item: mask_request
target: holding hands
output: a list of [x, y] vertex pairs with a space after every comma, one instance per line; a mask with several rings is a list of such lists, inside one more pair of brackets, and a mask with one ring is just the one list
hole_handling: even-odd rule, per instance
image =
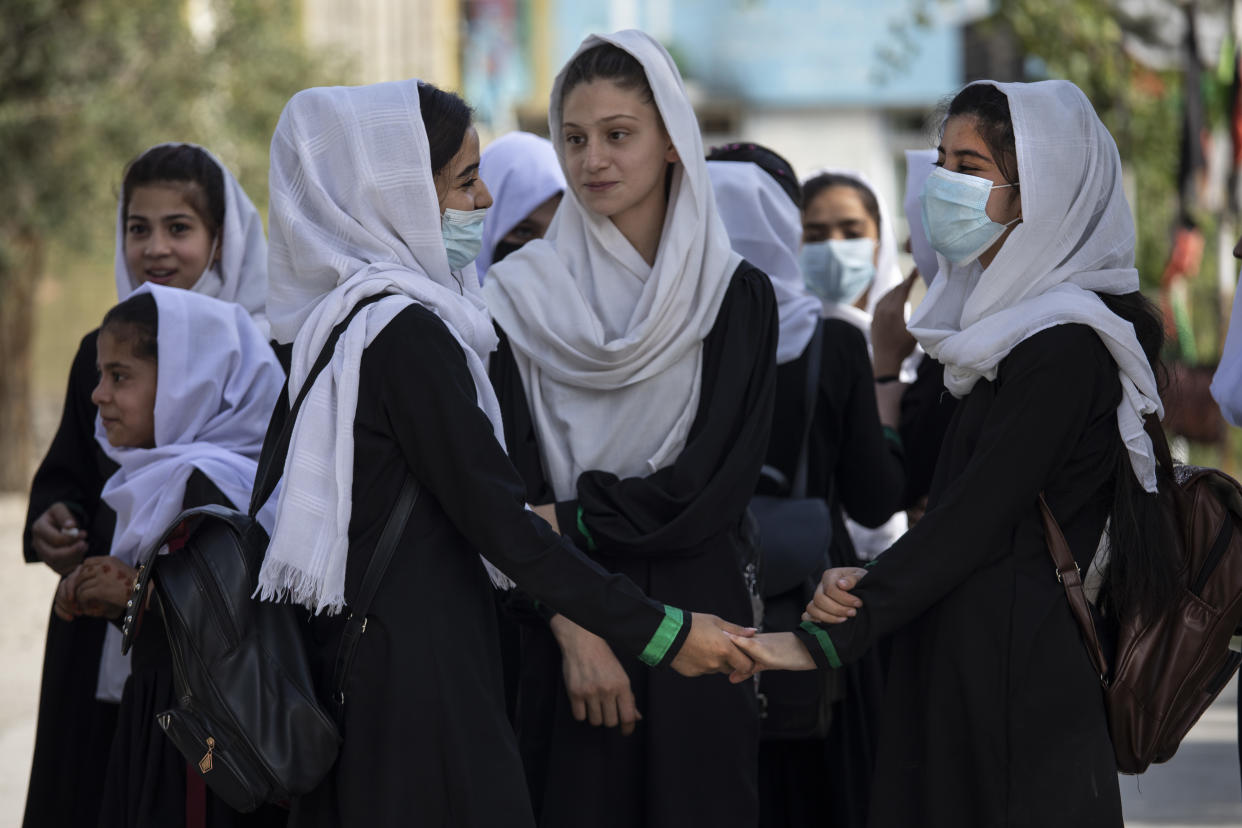
[[98, 617], [115, 618], [121, 615], [131, 594], [137, 571], [119, 559], [109, 556], [101, 556], [86, 559], [62, 580], [58, 588], [54, 604], [54, 612], [64, 620], [70, 620], [79, 615], [88, 615]]

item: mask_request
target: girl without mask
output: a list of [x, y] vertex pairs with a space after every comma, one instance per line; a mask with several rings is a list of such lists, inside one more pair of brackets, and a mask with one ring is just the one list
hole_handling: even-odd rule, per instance
[[[741, 523], [766, 450], [773, 400], [777, 315], [770, 280], [735, 254], [716, 210], [698, 128], [676, 67], [665, 50], [644, 33], [627, 31], [587, 38], [558, 77], [550, 103], [549, 126], [569, 186], [546, 239], [531, 242], [493, 267], [483, 290], [504, 337], [491, 371], [502, 405], [509, 448], [532, 503], [583, 551], [612, 571], [629, 576], [654, 596], [708, 609], [730, 620], [750, 620], [753, 608], [737, 562], [753, 554]], [[758, 720], [754, 690], [712, 680], [688, 684], [666, 673], [649, 672], [636, 660], [542, 605], [539, 622], [525, 629], [519, 729], [540, 825], [755, 825], [757, 818], [756, 769]]]
[[925, 517], [868, 570], [829, 570], [801, 631], [744, 645], [764, 664], [827, 669], [855, 660], [881, 635], [895, 634], [870, 811], [872, 826], [987, 825], [1121, 826], [1122, 816], [1114, 755], [1095, 676], [1048, 556], [1037, 501], [1044, 494], [1082, 569], [1089, 570], [1103, 534], [1111, 554], [1099, 607], [1105, 619], [1162, 605], [1176, 581], [1172, 535], [1157, 495], [1171, 480], [1172, 465], [1158, 421], [1161, 408], [1154, 371], [1163, 334], [1159, 316], [1139, 292], [1134, 262], [1134, 232], [1115, 144], [1081, 91], [1070, 83], [1001, 84], [988, 81], [970, 85], [953, 100], [943, 124], [938, 169], [923, 190], [928, 237], [939, 254], [939, 273], [909, 326], [928, 353], [944, 364], [947, 389], [961, 398], [940, 457]]
[[[62, 582], [57, 597], [56, 612], [67, 619], [83, 615], [119, 620], [131, 595], [139, 563], [182, 510], [210, 504], [242, 509], [247, 504], [267, 423], [285, 377], [271, 348], [242, 308], [185, 290], [145, 285], [105, 316], [98, 338], [99, 381], [91, 397], [99, 407], [95, 438], [119, 468], [106, 483], [100, 497], [118, 516], [109, 555], [89, 557]], [[106, 781], [99, 826], [206, 824], [215, 826], [284, 825], [284, 810], [271, 806], [243, 817], [215, 798], [197, 774], [187, 773], [186, 761], [158, 728], [156, 715], [177, 705], [171, 658], [159, 611], [148, 611], [129, 656], [121, 656], [119, 628], [110, 625], [99, 668], [98, 695], [121, 703], [116, 734], [104, 776]], [[270, 510], [259, 519], [270, 528]]]
[[[265, 333], [266, 243], [259, 214], [232, 174], [205, 149], [189, 144], [162, 144], [148, 149], [125, 169], [117, 211], [114, 273], [120, 301], [145, 282], [183, 288], [241, 305]], [[70, 670], [68, 664], [97, 664], [107, 623], [86, 616], [69, 623], [53, 616], [49, 622], [35, 751], [26, 808], [26, 825], [88, 824], [95, 820], [116, 712], [116, 703], [95, 700], [97, 676], [91, 670]], [[96, 407], [90, 399], [96, 383], [97, 330], [83, 337], [71, 368], [61, 421], [48, 453], [33, 478], [23, 544], [27, 561], [42, 561], [64, 576], [87, 556], [106, 555], [110, 547], [114, 514], [100, 498], [104, 483], [117, 468], [94, 438]], [[62, 795], [66, 788], [76, 791], [72, 798]]]
[[405, 81], [367, 86], [308, 89], [293, 96], [282, 114], [272, 144], [272, 238], [270, 310], [275, 337], [292, 345], [289, 396], [299, 393], [328, 335], [364, 298], [384, 297], [360, 309], [342, 335], [329, 365], [312, 384], [294, 427], [271, 539], [258, 582], [263, 600], [292, 600], [311, 611], [308, 636], [325, 698], [331, 683], [338, 642], [379, 535], [406, 480], [413, 477], [419, 494], [367, 614], [366, 629], [348, 674], [341, 725], [344, 740], [335, 767], [316, 789], [292, 802], [292, 826], [534, 825], [515, 738], [505, 712], [492, 586], [518, 582], [547, 606], [555, 606], [649, 663], [693, 675], [746, 663], [721, 633], [722, 621], [647, 599], [629, 580], [606, 574], [525, 507], [524, 486], [506, 456], [499, 407], [484, 366], [497, 338], [469, 265], [482, 240], [474, 219], [492, 199], [478, 176], [479, 148], [469, 109], [461, 99], [427, 84]]
[[499, 137], [486, 147], [481, 154], [479, 173], [495, 201], [485, 218], [482, 247], [476, 265], [481, 282], [492, 264], [501, 260], [533, 239], [543, 238], [552, 221], [565, 189], [565, 180], [551, 142], [539, 136], [524, 132], [513, 132]]

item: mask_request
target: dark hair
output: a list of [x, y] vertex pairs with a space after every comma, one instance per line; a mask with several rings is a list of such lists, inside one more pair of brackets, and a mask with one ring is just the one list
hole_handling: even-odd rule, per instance
[[147, 291], [132, 296], [110, 309], [106, 314], [100, 326], [101, 331], [107, 330], [120, 341], [130, 342], [134, 356], [141, 359], [158, 362], [158, 309], [154, 296]]
[[442, 90], [431, 84], [419, 82], [418, 89], [421, 115], [427, 133], [432, 174], [437, 176], [458, 152], [472, 123], [473, 111], [463, 99], [454, 93]]
[[637, 90], [645, 102], [654, 103], [654, 94], [642, 65], [633, 55], [612, 44], [601, 44], [579, 54], [565, 70], [561, 91], [561, 104], [573, 88], [580, 84], [602, 79], [609, 80], [624, 89]]
[[[1108, 538], [1110, 552], [1102, 607], [1113, 617], [1126, 617], [1135, 613], [1142, 617], [1149, 617], [1174, 598], [1180, 566], [1175, 555], [1177, 535], [1172, 516], [1181, 506], [1174, 478], [1173, 463], [1168, 442], [1155, 414], [1146, 417], [1145, 427], [1153, 445], [1157, 462], [1157, 482], [1159, 494], [1147, 493], [1136, 479], [1128, 452], [1123, 446], [1119, 452], [1114, 472], [1114, 494]], [[1122, 295], [1099, 295], [1112, 312], [1132, 325], [1162, 390], [1165, 384], [1165, 373], [1159, 357], [1165, 335], [1163, 320], [1158, 310], [1143, 294], [1136, 292]]]
[[186, 144], [171, 144], [151, 148], [131, 162], [126, 169], [122, 183], [123, 215], [127, 214], [134, 189], [138, 187], [169, 182], [180, 182], [196, 186], [186, 187], [185, 197], [207, 226], [213, 236], [219, 233], [224, 224], [225, 208], [224, 175], [218, 164], [201, 148]]
[[707, 161], [749, 162], [756, 165], [771, 176], [789, 196], [796, 206], [801, 210], [803, 203], [803, 190], [792, 167], [786, 159], [774, 151], [764, 146], [752, 143], [736, 143], [712, 148], [707, 155]]
[[939, 120], [938, 139], [942, 138], [944, 126], [948, 119], [957, 116], [972, 116], [975, 120], [978, 133], [988, 147], [1000, 173], [1006, 182], [1015, 185], [1019, 183], [1018, 176], [1015, 135], [1007, 96], [994, 85], [984, 83], [967, 86], [963, 89], [946, 104], [941, 104], [942, 116]]
[[876, 224], [878, 235], [882, 230], [882, 225], [878, 201], [874, 193], [862, 182], [850, 176], [833, 173], [822, 173], [813, 177], [802, 185], [803, 199], [803, 209], [810, 206], [813, 201], [823, 192], [831, 188], [843, 186], [853, 188], [858, 194], [864, 208]]

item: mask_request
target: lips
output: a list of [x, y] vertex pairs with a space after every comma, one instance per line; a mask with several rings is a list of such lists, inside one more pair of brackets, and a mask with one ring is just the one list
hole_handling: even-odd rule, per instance
[[174, 269], [148, 269], [143, 272], [147, 280], [161, 284], [165, 284], [171, 281], [178, 271]]
[[614, 181], [608, 181], [606, 182], [598, 182], [588, 183], [584, 185], [587, 190], [592, 193], [601, 193], [606, 192], [618, 184], [620, 182]]

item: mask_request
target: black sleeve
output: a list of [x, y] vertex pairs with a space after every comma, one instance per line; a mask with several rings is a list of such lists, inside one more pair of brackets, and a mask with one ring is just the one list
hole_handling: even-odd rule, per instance
[[98, 380], [96, 365], [96, 331], [92, 331], [83, 338], [71, 366], [61, 419], [53, 441], [32, 481], [27, 516], [23, 534], [23, 553], [27, 562], [37, 562], [38, 558], [33, 546], [31, 529], [34, 522], [54, 503], [63, 502], [77, 517], [80, 528], [90, 531], [91, 518], [95, 515], [104, 483], [109, 475], [101, 465], [106, 460], [98, 446], [94, 434], [96, 408], [91, 401], [91, 395]]
[[957, 402], [944, 386], [943, 365], [925, 354], [920, 362], [915, 381], [906, 389], [901, 402], [899, 430], [905, 455], [906, 482], [901, 507], [910, 508], [928, 494], [937, 460]]
[[[821, 393], [848, 382], [848, 391], [843, 398], [841, 442], [834, 479], [841, 504], [852, 519], [867, 528], [881, 527], [898, 509], [904, 484], [904, 458], [899, 436], [887, 432], [880, 422], [875, 394], [874, 379], [865, 338], [853, 325], [839, 320], [825, 322], [826, 334], [823, 347], [837, 350], [836, 358], [824, 358], [821, 374]], [[844, 371], [835, 371], [833, 366], [844, 366]]]
[[1088, 427], [1100, 394], [1110, 389], [1102, 380], [1112, 363], [1095, 332], [1082, 325], [1061, 325], [1036, 334], [1017, 346], [1002, 363], [994, 400], [966, 466], [942, 493], [920, 522], [874, 563], [853, 592], [864, 602], [856, 617], [839, 624], [821, 625], [805, 622], [797, 633], [821, 666], [836, 666], [856, 660], [878, 639], [909, 623], [975, 572], [1009, 550], [1014, 526], [1033, 513], [1038, 496]]
[[437, 316], [416, 304], [401, 312], [371, 344], [381, 358], [363, 362], [375, 367], [381, 403], [406, 463], [419, 482], [434, 495], [448, 518], [473, 547], [536, 598], [650, 664], [665, 663], [675, 655], [689, 625], [681, 611], [648, 599], [627, 577], [610, 574], [584, 556], [525, 507], [525, 487], [494, 435], [492, 424], [477, 404], [476, 389], [461, 347]]
[[631, 556], [662, 556], [694, 553], [699, 546], [737, 523], [754, 491], [767, 449], [775, 398], [775, 354], [778, 329], [775, 299], [768, 276], [744, 263], [734, 276], [711, 332], [705, 340], [700, 403], [684, 449], [672, 465], [644, 477], [621, 478], [603, 471], [587, 471], [578, 478], [578, 500], [559, 502], [556, 508], [560, 529], [581, 548], [596, 548], [601, 554]]

